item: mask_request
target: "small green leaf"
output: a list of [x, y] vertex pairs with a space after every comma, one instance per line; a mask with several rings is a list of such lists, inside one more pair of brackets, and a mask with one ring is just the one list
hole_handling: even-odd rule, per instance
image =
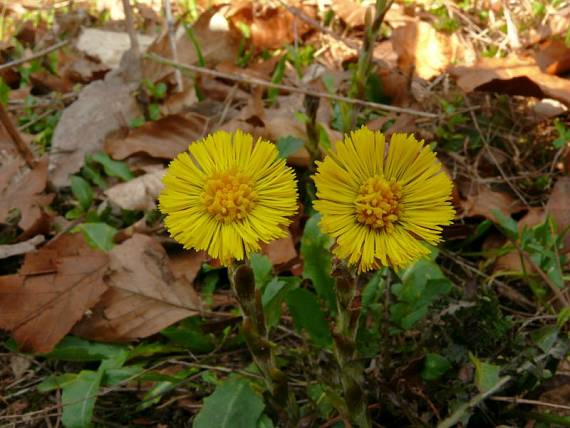
[[71, 189], [74, 196], [78, 201], [81, 207], [84, 211], [88, 210], [91, 205], [93, 198], [93, 193], [90, 184], [86, 180], [79, 176], [74, 175], [70, 177], [71, 185]]
[[154, 86], [153, 91], [153, 96], [158, 99], [162, 99], [165, 97], [167, 90], [167, 85], [163, 82], [159, 82]]
[[502, 231], [507, 237], [511, 239], [516, 240], [518, 236], [518, 229], [517, 222], [511, 217], [506, 215], [501, 211], [497, 209], [492, 209], [492, 212], [498, 224]]
[[263, 289], [272, 278], [272, 264], [268, 257], [264, 255], [255, 253], [250, 257], [250, 264], [253, 271], [256, 285], [256, 288]]
[[[284, 76], [285, 70], [286, 61], [287, 57], [283, 56], [279, 61], [274, 69], [273, 74], [271, 79], [271, 83], [277, 84], [281, 83]], [[279, 93], [279, 89], [271, 87], [267, 91], [267, 98], [270, 106], [275, 103], [276, 100]]]
[[336, 301], [334, 293], [334, 281], [330, 274], [332, 267], [332, 257], [329, 250], [332, 243], [328, 235], [322, 233], [318, 225], [321, 216], [317, 214], [311, 217], [306, 223], [301, 242], [301, 254], [304, 259], [304, 267], [303, 278], [311, 280], [319, 296], [324, 299], [330, 310], [336, 309]]
[[304, 141], [296, 137], [289, 135], [290, 136], [281, 137], [277, 140], [276, 144], [279, 152], [279, 157], [286, 159], [290, 156], [294, 154], [304, 146]]
[[88, 370], [82, 370], [73, 381], [68, 383], [63, 387], [62, 402], [63, 410], [62, 419], [63, 425], [67, 428], [84, 428], [92, 426], [91, 421], [96, 398], [102, 377], [103, 370], [94, 371]]
[[53, 375], [49, 376], [42, 381], [37, 387], [39, 392], [44, 393], [49, 392], [56, 389], [60, 389], [64, 387], [75, 380], [78, 374], [72, 373], [65, 373], [61, 375]]
[[450, 362], [444, 357], [436, 353], [429, 353], [426, 357], [421, 375], [423, 379], [428, 381], [435, 380], [439, 378], [452, 367], [451, 366]]
[[470, 354], [470, 358], [475, 367], [475, 381], [476, 385], [481, 392], [485, 392], [493, 388], [499, 381], [501, 367], [499, 366], [484, 362], [480, 360], [476, 357]]
[[150, 103], [148, 107], [149, 117], [152, 121], [156, 121], [160, 119], [161, 116], [160, 105], [156, 103]]
[[76, 361], [80, 362], [95, 361], [101, 361], [107, 359], [112, 359], [124, 354], [128, 354], [128, 348], [123, 345], [93, 342], [74, 336], [65, 336], [50, 353], [41, 356], [51, 359], [65, 361]]
[[203, 407], [195, 418], [193, 428], [250, 428], [255, 427], [265, 407], [262, 399], [253, 391], [248, 382], [242, 379], [238, 379], [232, 378], [217, 387], [213, 394], [204, 399]]
[[322, 311], [315, 295], [306, 289], [298, 288], [289, 292], [285, 299], [294, 321], [295, 325], [298, 330], [306, 330], [313, 341], [318, 345], [322, 347], [327, 347], [331, 345], [332, 339], [328, 324]]
[[556, 327], [552, 326], [546, 326], [532, 333], [532, 339], [536, 344], [544, 353], [548, 353], [558, 338], [558, 331]]
[[559, 313], [557, 317], [557, 325], [558, 329], [562, 329], [566, 323], [570, 320], [570, 307], [564, 307]]
[[82, 223], [77, 227], [83, 234], [88, 243], [94, 248], [104, 251], [110, 251], [114, 245], [113, 239], [118, 230], [104, 223]]
[[133, 128], [132, 129], [140, 127], [145, 124], [146, 121], [144, 117], [142, 116], [140, 116], [130, 120], [128, 126], [129, 124], [129, 128]]
[[257, 424], [257, 428], [273, 428], [276, 426], [272, 423], [274, 422], [265, 414], [264, 414], [258, 419]]
[[105, 173], [109, 176], [111, 176], [119, 178], [124, 181], [128, 181], [134, 178], [134, 176], [128, 167], [125, 162], [113, 160], [104, 152], [99, 152], [92, 155], [92, 160], [99, 163], [103, 166]]
[[161, 331], [161, 334], [167, 337], [173, 342], [186, 348], [190, 351], [197, 353], [204, 353], [211, 352], [216, 346], [215, 335], [205, 333], [202, 328], [202, 324], [203, 322], [200, 317], [190, 317], [175, 325], [166, 328]]

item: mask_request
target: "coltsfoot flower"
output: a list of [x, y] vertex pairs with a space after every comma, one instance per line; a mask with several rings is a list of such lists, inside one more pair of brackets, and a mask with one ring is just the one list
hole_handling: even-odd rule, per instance
[[319, 163], [314, 179], [317, 190], [317, 199], [313, 205], [321, 215], [320, 228], [336, 240], [334, 252], [338, 257], [347, 260], [349, 264], [357, 265], [360, 272], [384, 266], [403, 267], [417, 259], [429, 255], [429, 250], [420, 241], [436, 244], [441, 240], [441, 226], [450, 224], [454, 216], [454, 210], [451, 204], [452, 183], [431, 149], [415, 139], [413, 135], [393, 134], [388, 145], [383, 134], [364, 127], [346, 136], [344, 142], [337, 143], [335, 150]]
[[242, 260], [249, 254], [260, 250], [260, 244], [286, 236], [290, 218], [297, 211], [297, 192], [293, 169], [286, 166], [285, 160], [279, 159], [276, 147], [268, 141], [259, 140], [254, 143], [252, 136], [239, 131], [232, 133], [219, 131], [191, 144], [187, 152], [180, 153], [170, 164], [163, 180], [164, 188], [159, 198], [160, 211], [166, 214], [165, 225], [173, 238], [188, 248], [203, 250], [226, 265], [235, 260]]

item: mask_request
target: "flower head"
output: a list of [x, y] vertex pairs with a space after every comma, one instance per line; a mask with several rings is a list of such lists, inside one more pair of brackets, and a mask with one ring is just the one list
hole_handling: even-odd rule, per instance
[[415, 260], [429, 254], [429, 250], [422, 244], [422, 240], [434, 245], [440, 241], [441, 226], [450, 224], [454, 216], [454, 210], [450, 203], [452, 183], [431, 149], [415, 139], [413, 135], [393, 134], [388, 145], [383, 134], [364, 127], [346, 136], [344, 142], [338, 142], [334, 151], [319, 163], [314, 179], [317, 189], [317, 199], [313, 205], [322, 216], [320, 224], [322, 230], [336, 239], [335, 255], [357, 266], [360, 272], [383, 266], [403, 267]]
[[279, 159], [276, 147], [268, 141], [258, 140], [255, 144], [252, 136], [239, 131], [232, 133], [219, 131], [191, 144], [187, 152], [180, 153], [170, 164], [163, 181], [165, 186], [159, 198], [160, 210], [166, 215], [165, 224], [171, 235], [185, 247], [205, 251], [212, 257], [227, 265], [234, 259], [241, 260], [249, 254], [260, 250], [260, 245], [287, 235], [286, 226], [291, 222], [290, 217], [297, 211], [297, 194], [293, 169], [286, 166], [285, 160]]

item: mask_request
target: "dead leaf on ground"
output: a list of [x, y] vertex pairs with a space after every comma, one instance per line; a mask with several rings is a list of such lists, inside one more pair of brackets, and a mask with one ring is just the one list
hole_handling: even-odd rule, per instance
[[[279, 5], [275, 7], [269, 4], [263, 4], [248, 0], [232, 2], [229, 10], [226, 15], [233, 25], [244, 24], [249, 27], [251, 34], [251, 44], [256, 48], [260, 50], [267, 49], [276, 49], [294, 41], [296, 35], [301, 38], [312, 27], [306, 22], [297, 18], [285, 8]], [[311, 18], [315, 18], [315, 8], [298, 2], [289, 2], [290, 6], [295, 7], [303, 13]]]
[[0, 328], [10, 331], [23, 351], [32, 351], [41, 353], [50, 352], [57, 343], [71, 330], [74, 325], [100, 298], [107, 288], [103, 279], [108, 260], [107, 255], [88, 246], [81, 234], [64, 235], [35, 252], [27, 254], [18, 274], [4, 276], [0, 276]]
[[156, 206], [155, 201], [163, 187], [162, 179], [166, 170], [162, 169], [135, 178], [127, 182], [118, 184], [108, 189], [104, 192], [111, 202], [124, 209], [131, 210], [139, 210], [144, 211], [154, 209]]
[[[108, 31], [94, 28], [83, 28], [76, 42], [76, 47], [79, 51], [112, 69], [119, 67], [123, 54], [130, 49], [130, 41], [129, 34], [125, 32]], [[141, 50], [144, 51], [153, 42], [154, 38], [149, 36], [138, 34], [137, 36]]]
[[[331, 7], [335, 14], [337, 16], [341, 19], [350, 27], [363, 27], [365, 24], [366, 13], [370, 13], [370, 20], [374, 19], [375, 10], [375, 6], [374, 2], [363, 2], [352, 0], [339, 0], [331, 2]], [[385, 16], [384, 21], [394, 28], [404, 24], [405, 22], [414, 19], [405, 14], [403, 5], [396, 4], [392, 4]]]
[[22, 238], [28, 237], [41, 230], [46, 217], [44, 208], [50, 204], [55, 195], [43, 194], [47, 183], [47, 159], [41, 160], [32, 171], [26, 168], [22, 169], [22, 162], [17, 158], [0, 169], [0, 223], [5, 223], [9, 217], [19, 218], [18, 225], [23, 231]]
[[262, 253], [266, 255], [269, 259], [273, 265], [285, 264], [289, 262], [297, 257], [297, 252], [291, 235], [290, 233], [287, 237], [275, 240], [267, 244], [262, 246]]
[[198, 252], [191, 250], [186, 250], [184, 251], [169, 255], [169, 264], [174, 276], [176, 279], [185, 278], [188, 284], [192, 284], [194, 280], [200, 271], [203, 263], [207, 261], [208, 257], [206, 253], [202, 251]]
[[[226, 61], [235, 61], [241, 36], [236, 29], [231, 28], [228, 21], [220, 11], [213, 9], [202, 14], [193, 25], [191, 30], [205, 62], [210, 66]], [[195, 47], [183, 26], [179, 26], [175, 35], [176, 46], [178, 57], [178, 62], [184, 64], [198, 64], [199, 57]], [[143, 77], [154, 82], [161, 80], [168, 76], [173, 76], [174, 72], [172, 67], [163, 65], [148, 59], [143, 59], [142, 65]], [[147, 53], [153, 53], [168, 58], [172, 58], [169, 42], [168, 35], [164, 33], [148, 48]]]
[[468, 62], [473, 60], [474, 54], [468, 45], [463, 42], [455, 35], [450, 36], [437, 31], [429, 23], [421, 21], [414, 21], [394, 29], [391, 41], [393, 48], [398, 55], [398, 64], [401, 70], [406, 74], [413, 70], [420, 78], [428, 80], [438, 76], [449, 67], [452, 63], [457, 61]]
[[109, 288], [103, 295], [97, 305], [92, 308], [92, 312], [84, 317], [73, 330], [74, 333], [92, 340], [109, 341], [130, 341], [149, 336], [180, 320], [200, 313], [200, 300], [192, 285], [183, 278], [176, 279], [170, 267], [168, 257], [165, 250], [154, 238], [145, 235], [137, 234], [131, 238], [116, 246], [109, 253], [109, 269], [106, 275], [106, 283]]
[[554, 98], [570, 107], [570, 80], [550, 75], [542, 71], [533, 58], [512, 54], [503, 58], [481, 58], [472, 66], [461, 66], [452, 68], [451, 72], [457, 77], [457, 84], [467, 93], [474, 91], [487, 91], [515, 95], [530, 96], [538, 98]]
[[114, 159], [124, 159], [134, 154], [143, 153], [155, 158], [172, 159], [180, 153], [186, 150], [191, 142], [200, 138], [203, 134], [207, 124], [203, 117], [189, 113], [168, 116], [156, 121], [148, 122], [138, 128], [130, 130], [126, 138], [111, 138], [105, 144], [105, 149]]
[[[558, 230], [562, 231], [566, 229], [570, 226], [570, 177], [560, 177], [552, 189], [546, 208], [546, 213], [552, 216], [552, 217], [558, 226]], [[570, 249], [570, 233], [567, 232], [564, 240], [566, 250]]]
[[516, 199], [509, 194], [504, 192], [493, 191], [490, 187], [483, 185], [476, 185], [467, 196], [466, 199], [461, 201], [461, 205], [464, 217], [482, 216], [487, 219], [496, 220], [492, 210], [496, 209], [509, 216], [513, 213], [521, 211], [524, 207], [519, 200]]
[[570, 48], [561, 40], [555, 39], [551, 39], [540, 44], [539, 48], [535, 54], [535, 58], [536, 62], [542, 71], [551, 75], [559, 75], [564, 73], [570, 69]]
[[129, 121], [140, 115], [136, 101], [131, 92], [134, 88], [119, 81], [108, 75], [104, 81], [95, 81], [84, 87], [76, 101], [65, 109], [54, 132], [52, 143], [50, 161], [50, 178], [55, 186], [68, 186], [68, 177], [79, 170], [83, 164], [85, 155], [103, 149], [105, 139], [122, 129], [127, 128]]

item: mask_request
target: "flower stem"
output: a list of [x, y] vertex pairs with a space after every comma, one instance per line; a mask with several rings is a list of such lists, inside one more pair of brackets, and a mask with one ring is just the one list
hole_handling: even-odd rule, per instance
[[333, 341], [334, 354], [340, 369], [340, 378], [349, 417], [354, 425], [361, 428], [369, 428], [371, 425], [366, 398], [363, 387], [364, 381], [364, 368], [362, 363], [357, 359], [356, 340], [358, 330], [360, 314], [360, 305], [357, 298], [358, 291], [357, 286], [357, 278], [349, 272], [347, 267], [338, 263], [333, 270], [333, 276], [335, 280], [335, 289], [337, 305], [337, 314], [336, 323], [333, 333]]
[[262, 307], [260, 291], [255, 288], [255, 281], [252, 269], [245, 264], [229, 266], [229, 276], [231, 284], [238, 301], [243, 317], [242, 330], [246, 343], [255, 363], [262, 374], [266, 387], [271, 397], [271, 402], [278, 414], [280, 419], [290, 426], [294, 426], [298, 418], [298, 407], [293, 393], [289, 391], [286, 376], [276, 365], [272, 347], [268, 337], [268, 332]]

